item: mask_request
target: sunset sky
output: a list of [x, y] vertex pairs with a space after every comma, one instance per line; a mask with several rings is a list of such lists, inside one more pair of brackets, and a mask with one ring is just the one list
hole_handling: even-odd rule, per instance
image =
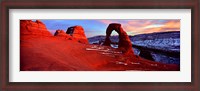
[[[127, 32], [128, 35], [134, 35], [147, 33], [158, 32], [175, 31], [180, 31], [180, 20], [153, 20], [147, 19], [129, 20], [105, 20], [99, 19], [101, 20], [41, 20], [46, 26], [48, 30], [52, 33], [54, 33], [57, 29], [61, 29], [65, 31], [66, 31], [68, 27], [74, 26], [76, 25], [80, 25], [84, 28], [86, 36], [89, 37], [100, 35], [104, 35], [106, 34], [106, 30], [107, 26], [111, 23], [118, 23], [122, 24], [123, 29]], [[117, 35], [117, 33], [115, 32], [113, 32], [112, 35]]]

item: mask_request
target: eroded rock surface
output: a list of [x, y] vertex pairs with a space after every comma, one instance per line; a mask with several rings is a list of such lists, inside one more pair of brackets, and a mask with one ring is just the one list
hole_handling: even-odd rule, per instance
[[47, 29], [44, 23], [43, 24], [40, 20], [36, 20], [35, 22], [31, 20], [20, 20], [20, 34], [22, 35], [27, 34], [25, 35], [29, 34], [27, 35], [43, 36], [52, 36], [52, 35]]
[[88, 44], [89, 43], [87, 37], [86, 38], [84, 30], [82, 26], [71, 26], [73, 27], [69, 27], [66, 32], [66, 33], [70, 35], [74, 38], [78, 40], [78, 42]]
[[56, 30], [56, 33], [55, 31], [54, 36], [65, 36], [67, 34], [63, 31], [65, 30], [58, 30], [60, 29]]

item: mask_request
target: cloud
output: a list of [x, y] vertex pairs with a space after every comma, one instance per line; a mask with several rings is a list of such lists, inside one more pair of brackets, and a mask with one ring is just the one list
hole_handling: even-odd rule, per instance
[[143, 27], [145, 28], [152, 28], [163, 27], [165, 25], [149, 25], [147, 26]]
[[139, 27], [150, 25], [152, 22], [152, 20], [130, 20], [132, 21], [128, 21], [128, 25], [135, 26], [141, 26]]
[[180, 21], [178, 20], [168, 20], [162, 24], [158, 25], [154, 24], [149, 25], [145, 27], [144, 28], [144, 29], [139, 32], [136, 32], [139, 34], [146, 33], [161, 32], [176, 31], [180, 31]]
[[164, 26], [162, 27], [167, 28], [180, 28], [180, 20], [171, 20], [167, 22], [166, 22]]
[[132, 35], [139, 34], [147, 33], [160, 32], [175, 31], [180, 31], [180, 20], [136, 20], [132, 21], [129, 21], [127, 25], [124, 25], [124, 30], [126, 30], [128, 34]]
[[105, 24], [109, 24], [114, 22], [116, 21], [110, 20], [100, 20], [98, 21]]

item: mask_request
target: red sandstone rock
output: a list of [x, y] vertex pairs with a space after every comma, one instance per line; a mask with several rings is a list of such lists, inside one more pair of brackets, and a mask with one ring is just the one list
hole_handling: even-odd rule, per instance
[[110, 46], [111, 43], [110, 38], [109, 38], [113, 30], [115, 30], [119, 35], [119, 41], [118, 45], [119, 49], [121, 49], [124, 54], [133, 55], [134, 53], [132, 49], [132, 44], [127, 34], [123, 29], [121, 26], [121, 24], [116, 23], [112, 23], [107, 27], [106, 34], [106, 38], [104, 44], [105, 45]]
[[20, 34], [22, 35], [26, 34], [25, 35], [29, 34], [28, 35], [32, 34], [30, 35], [48, 36], [52, 36], [52, 35], [47, 29], [45, 25], [46, 24], [43, 24], [40, 20], [36, 20], [35, 22], [31, 20], [20, 20]]
[[78, 40], [78, 42], [88, 44], [89, 43], [85, 35], [84, 30], [82, 27], [83, 26], [72, 26], [74, 27], [69, 27], [66, 32], [66, 33], [70, 35], [74, 38]]
[[56, 30], [56, 32], [54, 34], [55, 37], [57, 37], [69, 40], [73, 40], [78, 41], [71, 36], [65, 33], [64, 30]]
[[60, 29], [56, 30], [56, 33], [55, 31], [54, 36], [70, 36], [63, 31], [65, 30], [58, 30]]

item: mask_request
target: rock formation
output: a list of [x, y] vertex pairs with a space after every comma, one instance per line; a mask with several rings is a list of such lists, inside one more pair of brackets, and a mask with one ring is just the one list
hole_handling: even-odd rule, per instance
[[84, 30], [82, 27], [83, 26], [71, 26], [73, 27], [69, 27], [66, 32], [66, 33], [70, 35], [74, 38], [78, 40], [78, 42], [88, 44], [89, 43], [85, 35]]
[[63, 31], [65, 30], [58, 30], [60, 29], [56, 30], [56, 33], [55, 31], [54, 36], [65, 36], [67, 34]]
[[54, 36], [65, 37], [72, 38], [72, 36], [71, 36], [67, 34], [66, 34], [64, 30], [58, 30], [60, 29], [56, 30], [56, 33], [55, 31]]
[[55, 37], [59, 37], [60, 38], [69, 40], [73, 40], [78, 41], [76, 39], [71, 36], [67, 34], [66, 34], [64, 30], [58, 30], [60, 29], [56, 30], [56, 32], [54, 34]]
[[146, 50], [140, 50], [140, 52], [139, 56], [141, 56], [141, 57], [149, 60], [154, 61], [154, 60], [150, 52]]
[[45, 25], [45, 23], [44, 25], [41, 21], [37, 20], [35, 22], [31, 20], [20, 20], [20, 33], [21, 35], [24, 34], [28, 35], [26, 34], [30, 35], [30, 34], [35, 36], [39, 35], [37, 36], [52, 36], [52, 35], [47, 29]]
[[115, 30], [119, 35], [119, 40], [118, 47], [124, 54], [133, 55], [134, 53], [132, 49], [132, 44], [127, 34], [123, 29], [121, 26], [121, 24], [116, 23], [112, 23], [107, 27], [106, 34], [106, 38], [104, 44], [104, 45], [109, 46], [110, 46], [111, 43], [110, 36], [113, 30]]

